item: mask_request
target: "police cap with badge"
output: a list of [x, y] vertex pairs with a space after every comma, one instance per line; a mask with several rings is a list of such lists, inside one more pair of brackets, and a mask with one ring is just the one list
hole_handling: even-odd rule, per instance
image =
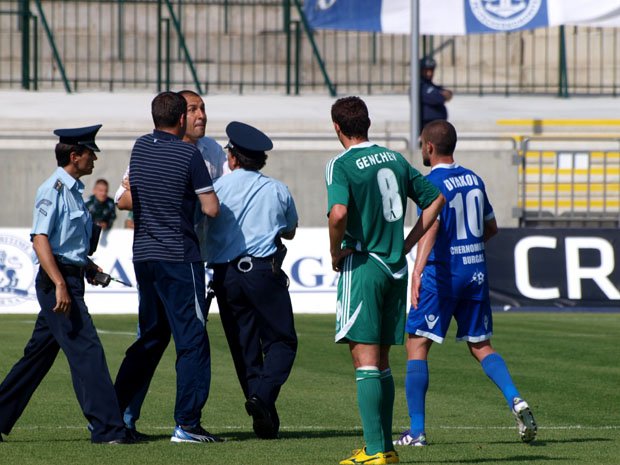
[[273, 149], [273, 144], [270, 138], [261, 131], [254, 127], [238, 121], [233, 121], [226, 126], [226, 131], [229, 141], [226, 148], [252, 159], [264, 159], [266, 156], [265, 152]]
[[95, 142], [95, 137], [98, 131], [102, 127], [101, 123], [96, 125], [78, 128], [62, 129], [58, 129], [54, 130], [54, 134], [59, 137], [59, 143], [70, 145], [82, 145], [98, 153], [100, 150]]

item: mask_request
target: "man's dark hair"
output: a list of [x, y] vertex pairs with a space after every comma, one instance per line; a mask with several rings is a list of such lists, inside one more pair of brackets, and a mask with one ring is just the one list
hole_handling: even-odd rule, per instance
[[182, 115], [187, 113], [187, 104], [185, 99], [179, 93], [173, 92], [162, 92], [155, 97], [152, 102], [152, 115], [155, 128], [171, 128], [177, 125]]
[[102, 178], [96, 180], [95, 185], [102, 184], [109, 188], [109, 184], [107, 180]]
[[82, 155], [86, 150], [89, 150], [88, 147], [81, 145], [76, 145], [61, 143], [57, 143], [55, 149], [55, 153], [57, 162], [57, 166], [62, 167], [67, 166], [70, 162], [70, 155], [73, 151], [78, 155]]
[[363, 100], [358, 97], [352, 96], [338, 99], [332, 106], [331, 111], [332, 121], [338, 124], [342, 133], [346, 136], [352, 138], [359, 138], [368, 139], [368, 130], [370, 126], [370, 121], [367, 107]]
[[427, 124], [422, 131], [422, 136], [424, 140], [429, 141], [435, 146], [438, 154], [443, 155], [453, 155], [457, 141], [457, 134], [453, 125], [447, 121], [443, 120], [436, 120]]
[[252, 152], [252, 156], [247, 155], [237, 148], [229, 147], [228, 150], [235, 156], [240, 167], [246, 170], [251, 171], [257, 171], [261, 169], [265, 166], [268, 155], [264, 152]]

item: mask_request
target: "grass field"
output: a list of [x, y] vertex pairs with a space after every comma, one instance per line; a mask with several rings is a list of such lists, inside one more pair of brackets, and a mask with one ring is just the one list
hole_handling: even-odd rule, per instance
[[[427, 433], [431, 446], [424, 448], [400, 448], [401, 463], [462, 464], [619, 464], [620, 460], [620, 314], [499, 313], [495, 315], [495, 348], [503, 355], [523, 396], [529, 401], [539, 425], [538, 440], [530, 446], [521, 443], [503, 397], [468, 354], [465, 345], [453, 343], [453, 331], [444, 345], [433, 347], [430, 359], [431, 382], [427, 402]], [[294, 371], [282, 391], [278, 405], [282, 422], [281, 441], [261, 441], [254, 438], [218, 317], [212, 315], [209, 325], [212, 347], [213, 372], [211, 394], [203, 414], [203, 426], [227, 439], [223, 444], [170, 444], [169, 438], [174, 425], [172, 415], [175, 389], [174, 352], [169, 348], [155, 376], [138, 429], [154, 436], [152, 442], [126, 446], [92, 445], [72, 388], [67, 362], [62, 354], [36, 393], [10, 436], [0, 446], [0, 465], [55, 464], [167, 464], [265, 465], [270, 464], [335, 464], [363, 443], [356, 404], [354, 378], [347, 347], [333, 344], [333, 316], [301, 315], [296, 320], [300, 343]], [[0, 315], [0, 378], [4, 376], [21, 355], [33, 327], [34, 315]], [[133, 339], [135, 316], [96, 316], [96, 321], [114, 378], [124, 352]], [[405, 351], [401, 346], [392, 351], [392, 366], [396, 381], [395, 434], [408, 425], [404, 386]]]

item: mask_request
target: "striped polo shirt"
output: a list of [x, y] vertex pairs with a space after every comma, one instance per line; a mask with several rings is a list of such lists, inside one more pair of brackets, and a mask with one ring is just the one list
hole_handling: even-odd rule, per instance
[[193, 145], [183, 142], [175, 135], [157, 130], [150, 134], [144, 135], [137, 140], [132, 150], [129, 168], [135, 227], [134, 231], [133, 262], [154, 261], [179, 262], [193, 262], [201, 260], [198, 240], [193, 227], [193, 217], [198, 200], [197, 194], [213, 191], [212, 181], [199, 150]]

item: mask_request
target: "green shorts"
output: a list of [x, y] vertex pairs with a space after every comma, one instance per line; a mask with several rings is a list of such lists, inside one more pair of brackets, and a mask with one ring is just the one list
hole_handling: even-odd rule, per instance
[[398, 279], [394, 278], [385, 267], [367, 254], [355, 253], [343, 259], [342, 269], [338, 284], [337, 299], [336, 332], [335, 341], [339, 343], [357, 342], [371, 344], [394, 345], [404, 343], [404, 328], [406, 316], [407, 290], [408, 277], [406, 273]]

